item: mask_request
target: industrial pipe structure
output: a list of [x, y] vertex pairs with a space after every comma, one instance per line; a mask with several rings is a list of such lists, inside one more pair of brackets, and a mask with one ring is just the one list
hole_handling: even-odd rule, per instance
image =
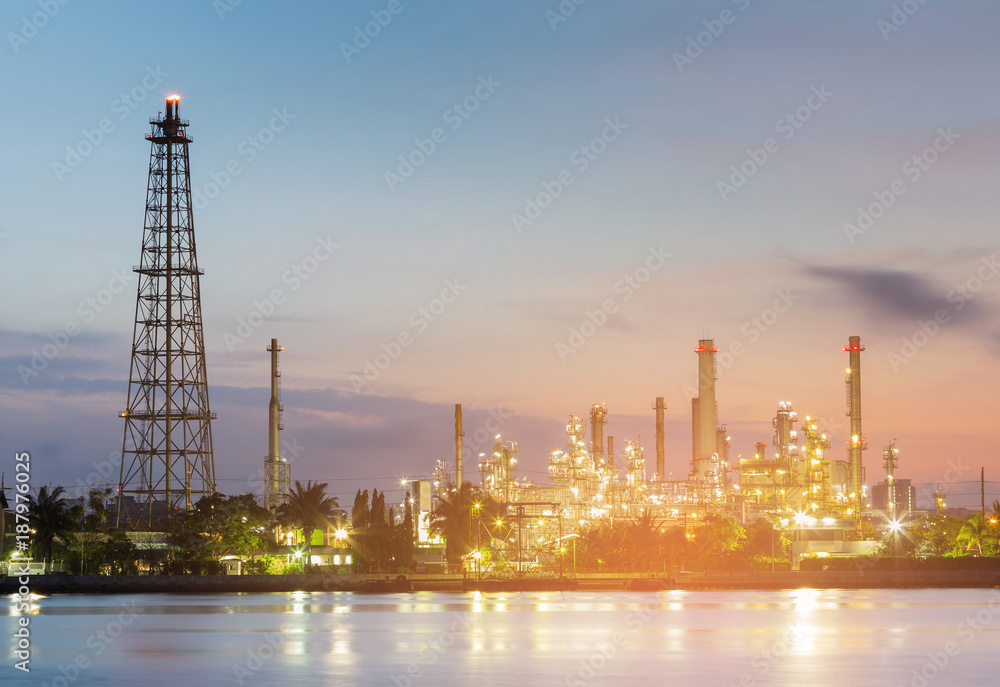
[[698, 384], [699, 394], [696, 406], [693, 402], [693, 410], [697, 440], [693, 461], [693, 477], [697, 480], [703, 480], [711, 469], [712, 457], [719, 453], [718, 446], [715, 388], [715, 354], [719, 351], [714, 346], [713, 340], [703, 339], [695, 351], [698, 355], [699, 363], [699, 380]]
[[278, 368], [278, 353], [284, 349], [277, 342], [277, 338], [272, 338], [270, 346], [266, 350], [271, 353], [271, 395], [269, 405], [268, 444], [268, 454], [265, 460], [265, 483], [264, 506], [273, 512], [287, 500], [290, 489], [290, 465], [280, 454], [280, 431], [283, 430], [282, 417], [283, 407], [280, 396], [280, 372]]
[[125, 421], [118, 491], [117, 522], [119, 527], [152, 527], [157, 516], [177, 510], [190, 511], [200, 497], [217, 493], [211, 427], [215, 414], [210, 410], [201, 305], [200, 276], [204, 273], [197, 261], [190, 176], [188, 121], [179, 118], [179, 95], [168, 96], [165, 113], [150, 120], [151, 130], [145, 137], [151, 144], [141, 258], [134, 270], [138, 279], [126, 410], [118, 414]]
[[464, 436], [462, 422], [462, 404], [455, 404], [455, 449], [456, 453], [455, 457], [456, 477], [457, 487], [460, 489], [463, 482], [463, 476], [462, 437]]
[[593, 404], [590, 415], [592, 439], [593, 469], [598, 470], [604, 466], [604, 443], [603, 432], [607, 414], [607, 407], [601, 404]]
[[664, 416], [665, 406], [663, 397], [657, 397], [655, 403], [654, 408], [656, 412], [656, 473], [658, 481], [664, 481], [665, 477], [664, 429]]
[[896, 467], [898, 467], [898, 451], [894, 439], [890, 444], [884, 447], [883, 452], [883, 464], [886, 470], [887, 500], [887, 508], [890, 520], [896, 520], [896, 489], [894, 481], [894, 472]]
[[854, 505], [854, 514], [860, 524], [864, 505], [863, 494], [863, 478], [862, 453], [867, 447], [862, 430], [861, 403], [861, 369], [860, 364], [861, 352], [865, 350], [860, 343], [860, 336], [850, 336], [848, 346], [842, 349], [849, 353], [849, 366], [846, 371], [847, 379], [847, 414], [850, 419], [850, 436], [848, 442], [848, 447], [850, 470], [850, 498]]

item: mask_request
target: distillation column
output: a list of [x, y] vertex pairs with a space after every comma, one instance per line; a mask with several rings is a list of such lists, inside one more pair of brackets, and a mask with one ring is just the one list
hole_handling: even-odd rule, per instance
[[463, 434], [462, 417], [462, 408], [461, 404], [455, 404], [455, 449], [456, 453], [455, 457], [456, 479], [457, 487], [460, 489], [463, 482], [462, 441]]
[[665, 406], [663, 397], [657, 397], [654, 407], [656, 414], [656, 476], [659, 481], [665, 481], [665, 464], [664, 441], [664, 416]]
[[898, 464], [898, 450], [896, 447], [895, 440], [883, 448], [883, 463], [886, 470], [887, 500], [887, 508], [890, 520], [896, 521], [896, 489], [894, 481], [894, 471]]
[[265, 481], [264, 508], [274, 511], [287, 500], [290, 489], [290, 464], [280, 454], [280, 433], [283, 429], [282, 417], [283, 409], [280, 396], [280, 373], [278, 365], [278, 353], [284, 349], [277, 342], [277, 338], [272, 338], [270, 346], [266, 350], [271, 353], [271, 393], [269, 405], [268, 444], [268, 454], [265, 460]]
[[842, 350], [849, 352], [849, 366], [847, 370], [847, 414], [850, 419], [850, 435], [848, 443], [850, 470], [850, 485], [853, 513], [860, 523], [864, 504], [862, 484], [863, 480], [862, 451], [867, 448], [862, 429], [861, 406], [861, 373], [860, 364], [861, 352], [865, 349], [860, 343], [860, 336], [851, 336], [847, 347]]
[[593, 404], [590, 415], [592, 438], [593, 468], [595, 471], [604, 467], [604, 444], [603, 429], [606, 422], [607, 408], [601, 404]]

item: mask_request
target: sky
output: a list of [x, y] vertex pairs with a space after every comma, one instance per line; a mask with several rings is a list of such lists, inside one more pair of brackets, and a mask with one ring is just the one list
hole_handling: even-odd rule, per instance
[[676, 479], [690, 469], [690, 397], [697, 380], [697, 340], [711, 337], [720, 349], [717, 400], [736, 457], [773, 438], [771, 420], [781, 400], [821, 421], [839, 451], [847, 437], [844, 376], [848, 336], [861, 336], [866, 482], [882, 479], [881, 448], [895, 439], [901, 455], [896, 475], [920, 484], [920, 504], [942, 483], [952, 504], [977, 504], [980, 467], [986, 467], [988, 500], [1000, 496], [996, 443], [1000, 350], [997, 178], [1000, 143], [995, 2], [724, 0], [663, 2], [579, 0], [486, 3], [385, 0], [346, 3], [188, 0], [169, 4], [102, 0], [7, 0], [0, 9], [5, 164], [0, 169], [0, 464], [10, 479], [14, 452], [31, 452], [33, 481], [71, 486], [118, 480], [127, 382], [149, 156], [148, 123], [177, 92], [189, 134], [204, 329], [218, 488], [228, 494], [258, 489], [267, 443], [270, 338], [282, 344], [283, 440], [294, 480], [322, 480], [347, 505], [357, 489], [377, 487], [400, 499], [399, 479], [429, 477], [437, 459], [453, 460], [453, 404], [464, 405], [468, 468], [496, 430], [519, 446], [520, 476], [545, 484], [550, 449], [565, 446], [565, 422], [599, 402], [609, 407], [606, 435], [642, 442], [651, 471], [655, 461], [653, 400], [666, 400], [666, 470]]

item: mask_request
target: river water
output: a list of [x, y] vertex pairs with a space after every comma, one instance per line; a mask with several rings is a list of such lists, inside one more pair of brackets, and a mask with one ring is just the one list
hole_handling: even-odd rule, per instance
[[12, 596], [0, 628], [10, 647], [0, 668], [0, 685], [108, 686], [119, 685], [200, 687], [210, 685], [381, 685], [409, 687], [516, 685], [657, 685], [710, 687], [791, 686], [1000, 686], [1000, 590], [959, 590], [858, 590], [708, 591], [444, 594], [285, 593], [214, 595], [59, 595], [37, 599], [29, 617], [31, 673], [15, 670], [14, 635], [19, 623]]

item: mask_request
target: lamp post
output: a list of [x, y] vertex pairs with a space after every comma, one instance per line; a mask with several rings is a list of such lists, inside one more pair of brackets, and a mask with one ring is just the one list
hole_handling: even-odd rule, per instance
[[474, 558], [476, 562], [476, 572], [477, 582], [481, 580], [481, 543], [480, 539], [481, 535], [480, 531], [481, 525], [479, 516], [480, 514], [480, 503], [475, 503], [473, 509], [472, 513], [475, 525], [476, 533], [476, 549], [474, 554]]

